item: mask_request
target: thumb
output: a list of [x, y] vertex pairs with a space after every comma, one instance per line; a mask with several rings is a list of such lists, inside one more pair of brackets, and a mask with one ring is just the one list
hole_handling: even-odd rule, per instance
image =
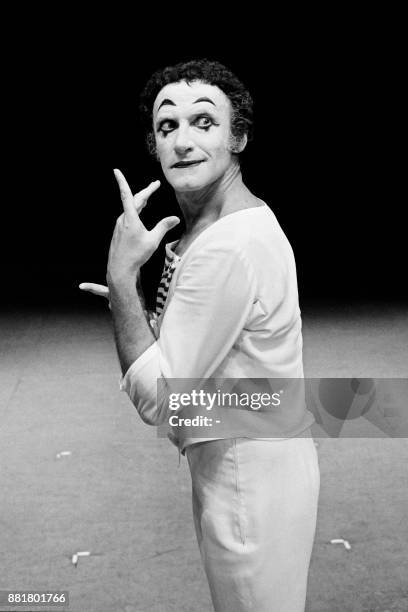
[[156, 243], [159, 244], [167, 232], [169, 231], [180, 223], [180, 218], [173, 216], [169, 217], [163, 219], [159, 222], [156, 225], [151, 231], [150, 233], [153, 237]]

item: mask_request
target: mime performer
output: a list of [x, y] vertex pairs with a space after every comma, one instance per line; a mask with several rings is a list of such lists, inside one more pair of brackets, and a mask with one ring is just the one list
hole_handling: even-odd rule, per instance
[[[85, 283], [80, 287], [109, 298], [117, 350], [123, 376], [121, 387], [126, 391], [144, 422], [153, 426], [162, 423], [168, 411], [158, 400], [156, 380], [230, 378], [244, 379], [303, 378], [301, 318], [299, 306], [295, 263], [292, 249], [271, 208], [248, 189], [242, 179], [239, 157], [247, 145], [253, 126], [252, 98], [243, 84], [226, 67], [214, 61], [196, 60], [158, 70], [150, 79], [141, 96], [140, 112], [146, 124], [148, 145], [161, 164], [164, 177], [172, 187], [185, 221], [185, 230], [180, 239], [166, 245], [166, 262], [158, 293], [156, 330], [148, 320], [136, 281], [141, 268], [158, 247], [165, 234], [179, 222], [178, 217], [167, 217], [149, 231], [138, 216], [152, 194], [161, 186], [158, 180], [133, 195], [122, 173], [115, 169], [124, 211], [116, 222], [109, 253], [106, 287]], [[193, 438], [181, 428], [175, 438], [181, 452], [187, 456], [192, 479], [193, 513], [198, 543], [216, 612], [303, 612], [305, 605], [308, 572], [315, 531], [320, 478], [317, 455], [310, 429], [314, 419], [304, 406], [295, 405], [273, 412], [265, 436], [243, 435], [239, 437]]]

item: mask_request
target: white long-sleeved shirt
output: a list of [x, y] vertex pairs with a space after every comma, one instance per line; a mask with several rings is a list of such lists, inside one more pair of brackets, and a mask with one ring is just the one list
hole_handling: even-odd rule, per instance
[[[265, 205], [244, 209], [223, 217], [202, 231], [177, 262], [170, 284], [165, 304], [158, 321], [157, 340], [132, 364], [122, 380], [121, 388], [127, 392], [144, 422], [153, 425], [160, 425], [168, 417], [168, 405], [157, 394], [157, 379], [188, 379], [303, 378], [301, 321], [299, 305], [295, 262], [292, 249], [273, 212]], [[274, 411], [269, 417], [267, 432], [269, 437], [286, 438], [298, 435], [313, 424], [315, 418], [298, 401], [292, 407]], [[189, 438], [188, 429], [177, 427], [178, 446], [182, 451], [190, 444], [212, 438]], [[166, 245], [167, 250], [175, 247], [176, 242]], [[236, 411], [239, 417], [244, 411]]]

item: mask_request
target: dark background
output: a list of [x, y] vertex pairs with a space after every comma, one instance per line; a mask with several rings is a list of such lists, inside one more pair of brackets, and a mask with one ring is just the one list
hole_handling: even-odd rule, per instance
[[[399, 149], [399, 83], [392, 65], [384, 56], [381, 37], [373, 40], [336, 36], [333, 43], [331, 30], [317, 40], [312, 37], [283, 36], [277, 41], [247, 45], [220, 38], [217, 46], [210, 38], [178, 41], [174, 36], [125, 36], [121, 43], [113, 42], [107, 33], [89, 35], [85, 26], [63, 35], [58, 28], [28, 41], [7, 76], [10, 80], [7, 112], [3, 116], [3, 130], [10, 132], [5, 169], [1, 267], [2, 304], [23, 307], [38, 305], [83, 305], [99, 299], [78, 290], [77, 285], [84, 281], [104, 283], [109, 242], [121, 205], [112, 169], [118, 166], [124, 173], [133, 190], [139, 190], [155, 178], [162, 178], [160, 166], [147, 155], [137, 115], [138, 93], [155, 68], [194, 57], [217, 59], [231, 68], [251, 90], [255, 101], [255, 136], [242, 159], [243, 176], [249, 188], [272, 207], [290, 241], [297, 260], [300, 300], [318, 300], [388, 302], [406, 300], [405, 265], [405, 227], [403, 219], [402, 164]], [[164, 184], [151, 199], [143, 217], [150, 228], [162, 217], [179, 212], [171, 189]], [[144, 269], [143, 282], [148, 301], [152, 302], [161, 271], [164, 245]], [[180, 229], [174, 229], [164, 241], [177, 239]]]

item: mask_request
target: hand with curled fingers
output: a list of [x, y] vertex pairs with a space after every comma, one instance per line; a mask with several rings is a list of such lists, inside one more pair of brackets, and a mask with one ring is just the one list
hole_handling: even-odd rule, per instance
[[108, 285], [131, 277], [135, 278], [140, 268], [152, 255], [158, 247], [165, 234], [179, 223], [179, 218], [174, 216], [162, 219], [152, 230], [148, 231], [140, 219], [139, 214], [146, 204], [149, 198], [160, 186], [160, 181], [154, 181], [150, 185], [133, 196], [129, 186], [123, 174], [118, 170], [114, 170], [115, 176], [119, 186], [124, 211], [117, 221], [111, 242], [108, 261], [107, 276]]
[[[118, 170], [114, 170], [115, 177], [119, 185], [124, 213], [118, 218], [110, 246], [107, 275], [108, 282], [118, 280], [124, 276], [135, 276], [139, 276], [140, 268], [151, 256], [158, 247], [165, 234], [179, 223], [179, 219], [175, 217], [168, 217], [159, 222], [150, 232], [146, 229], [140, 219], [139, 215], [147, 203], [151, 194], [159, 188], [161, 182], [157, 180], [133, 196], [129, 186], [123, 174]], [[108, 286], [92, 283], [80, 283], [79, 289], [104, 297], [109, 300], [110, 294]]]

